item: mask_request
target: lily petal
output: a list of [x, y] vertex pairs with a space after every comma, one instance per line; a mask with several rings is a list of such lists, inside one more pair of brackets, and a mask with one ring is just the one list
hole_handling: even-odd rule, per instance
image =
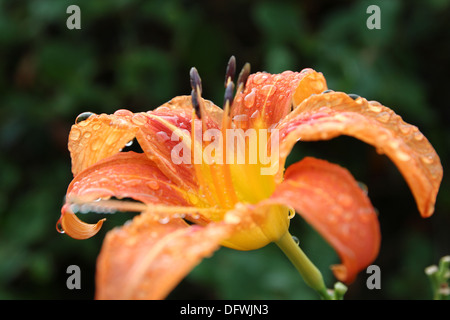
[[[282, 168], [289, 153], [296, 142], [300, 139], [304, 141], [325, 140], [341, 135], [349, 135], [374, 146], [380, 154], [385, 153], [396, 165], [407, 182], [415, 198], [419, 211], [423, 217], [429, 217], [433, 212], [436, 198], [442, 178], [443, 171], [440, 159], [431, 145], [417, 127], [406, 123], [390, 109], [374, 101], [369, 102], [365, 99], [360, 97], [354, 100], [344, 93], [337, 92], [311, 96], [305, 100], [290, 114], [277, 125], [280, 137], [280, 167]], [[277, 180], [282, 181], [282, 171], [277, 173]]]
[[205, 227], [197, 226], [189, 226], [181, 219], [172, 219], [166, 224], [162, 224], [152, 219], [148, 219], [148, 215], [141, 215], [134, 218], [132, 223], [121, 228], [116, 229], [108, 233], [104, 241], [97, 263], [96, 286], [96, 299], [162, 299], [205, 257], [209, 256], [219, 248], [219, 242], [228, 237], [231, 229], [228, 225], [221, 223], [213, 223]]
[[[92, 115], [85, 120], [73, 125], [69, 137], [69, 149], [72, 160], [72, 169], [74, 176], [80, 172], [101, 160], [118, 153], [130, 140], [136, 139], [149, 159], [156, 163], [162, 172], [181, 186], [196, 189], [197, 183], [192, 165], [188, 163], [174, 164], [171, 157], [173, 148], [180, 142], [172, 140], [172, 134], [178, 129], [186, 130], [190, 136], [193, 109], [190, 96], [181, 96], [175, 98], [152, 111], [145, 113], [133, 113], [127, 110], [118, 110], [112, 115]], [[207, 129], [214, 128], [219, 129], [221, 124], [222, 110], [209, 101], [201, 99], [205, 112], [205, 118], [203, 122]]]
[[[128, 211], [141, 211], [152, 210], [154, 219], [158, 220], [174, 214], [189, 214], [199, 216], [195, 220], [200, 224], [208, 222], [200, 213], [203, 204], [202, 200], [192, 193], [179, 187], [163, 174], [156, 165], [143, 154], [131, 152], [117, 154], [99, 162], [78, 174], [70, 184], [66, 196], [67, 203], [63, 207], [60, 222], [64, 230], [68, 235], [78, 239], [87, 238], [94, 235], [101, 228], [101, 222], [94, 225], [81, 222], [74, 214], [74, 207], [87, 211], [102, 211], [106, 208]], [[127, 205], [118, 203], [108, 207], [112, 203], [107, 200], [112, 197], [123, 198], [131, 198], [147, 205], [141, 205], [131, 202]], [[194, 204], [200, 208], [192, 208]]]
[[280, 74], [272, 74], [260, 72], [250, 75], [246, 83], [244, 91], [237, 93], [231, 110], [231, 114], [237, 127], [244, 129], [256, 127], [263, 128], [267, 128], [276, 123], [290, 112], [293, 106], [297, 105], [312, 94], [316, 94], [320, 93], [326, 89], [326, 82], [322, 74], [318, 73], [311, 69], [305, 69], [301, 72], [286, 71]]
[[339, 255], [342, 261], [342, 265], [333, 266], [334, 275], [341, 281], [348, 283], [352, 282], [358, 273], [372, 263], [378, 254], [381, 238], [378, 219], [374, 209], [365, 193], [361, 189], [350, 173], [345, 169], [337, 165], [321, 160], [308, 157], [290, 166], [286, 171], [285, 179], [276, 189], [270, 200], [292, 207], [326, 239]]
[[83, 170], [103, 159], [117, 153], [130, 141], [134, 138], [138, 128], [130, 122], [132, 112], [125, 110], [118, 110], [114, 116], [104, 114], [98, 115], [93, 114], [87, 119], [72, 126], [69, 136], [68, 147], [71, 155], [72, 163], [72, 170], [74, 177]]

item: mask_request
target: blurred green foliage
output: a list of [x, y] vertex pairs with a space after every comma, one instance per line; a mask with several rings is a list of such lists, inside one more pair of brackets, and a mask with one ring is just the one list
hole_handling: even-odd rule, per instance
[[[280, 72], [288, 69], [298, 71], [308, 66], [324, 73], [330, 88], [341, 91], [356, 93], [391, 107], [408, 122], [417, 125], [436, 148], [445, 169], [450, 155], [450, 113], [447, 99], [450, 46], [450, 2], [446, 0], [420, 1], [275, 1], [204, 1], [170, 0], [162, 1], [116, 0], [102, 1], [0, 0], [0, 299], [91, 299], [94, 295], [95, 262], [106, 230], [130, 218], [111, 216], [101, 233], [92, 239], [77, 241], [56, 232], [55, 226], [66, 189], [72, 178], [67, 143], [70, 127], [77, 115], [84, 111], [111, 113], [120, 108], [127, 108], [135, 112], [153, 109], [177, 95], [190, 94], [188, 70], [195, 65], [202, 76], [205, 97], [221, 105], [225, 67], [230, 55], [235, 55], [239, 64], [249, 61], [254, 71]], [[407, 185], [391, 162], [368, 146], [353, 139], [342, 137], [327, 142], [299, 143], [288, 160], [291, 164], [306, 155], [327, 159], [347, 167], [357, 179], [367, 184], [372, 202], [379, 209], [383, 241], [379, 257], [375, 262], [382, 270], [382, 289], [370, 291], [364, 286], [367, 276], [362, 272], [346, 294], [347, 299], [431, 299], [431, 291], [423, 269], [450, 252], [450, 182], [445, 176], [438, 198], [435, 215], [427, 220], [421, 219]], [[176, 288], [169, 298], [268, 299], [316, 299], [316, 295], [309, 289], [277, 248], [270, 246], [250, 253], [223, 249], [204, 261]], [[337, 255], [300, 217], [292, 221], [291, 232], [299, 238], [303, 249], [322, 271], [329, 287], [335, 282], [328, 266], [339, 262]], [[82, 289], [71, 291], [66, 288], [66, 268], [72, 264], [80, 265], [82, 272]], [[81, 7], [81, 30], [66, 29], [67, 8], [71, 3]], [[381, 30], [370, 30], [366, 28], [367, 8], [372, 3], [381, 8]]]

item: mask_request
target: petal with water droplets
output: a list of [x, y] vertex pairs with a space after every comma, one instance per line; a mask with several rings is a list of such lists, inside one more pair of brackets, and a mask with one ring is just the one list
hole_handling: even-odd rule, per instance
[[347, 170], [337, 165], [321, 160], [313, 158], [306, 158], [288, 167], [286, 172], [285, 179], [276, 189], [269, 201], [291, 206], [329, 242], [331, 246], [335, 248], [342, 261], [341, 265], [333, 266], [334, 273], [339, 280], [348, 283], [352, 282], [358, 273], [372, 263], [378, 254], [381, 238], [378, 219], [374, 209], [365, 193]]
[[72, 126], [69, 136], [68, 147], [71, 155], [72, 163], [72, 171], [74, 176], [83, 170], [103, 159], [119, 152], [129, 141], [133, 139], [138, 128], [129, 121], [130, 116], [108, 115], [105, 114], [97, 115], [92, 114], [83, 121], [79, 122]]
[[205, 227], [197, 226], [189, 226], [181, 219], [173, 219], [164, 224], [159, 223], [152, 219], [148, 219], [147, 215], [142, 215], [134, 218], [133, 222], [121, 228], [115, 229], [108, 233], [103, 244], [97, 263], [96, 286], [96, 299], [162, 299], [205, 257], [210, 255], [219, 248], [219, 242], [228, 237], [231, 229], [228, 225], [221, 223], [212, 223]]
[[[433, 212], [436, 198], [442, 178], [443, 170], [439, 157], [427, 139], [419, 131], [415, 126], [406, 123], [390, 109], [374, 101], [369, 102], [365, 99], [360, 97], [354, 100], [344, 93], [337, 92], [312, 96], [302, 102], [299, 107], [290, 114], [277, 125], [281, 139], [280, 144], [280, 168], [284, 165], [285, 159], [294, 145], [299, 140], [305, 141], [324, 140], [331, 139], [340, 135], [347, 135], [352, 136], [374, 146], [379, 153], [384, 153], [395, 163], [407, 182], [416, 200], [417, 206], [423, 217], [429, 217]], [[277, 177], [279, 182], [282, 178], [282, 170]]]
[[[114, 207], [106, 200], [112, 197], [123, 198], [131, 198], [146, 204], [157, 205], [166, 209], [154, 213], [155, 220], [171, 213], [170, 206], [179, 206], [177, 213], [183, 213], [182, 208], [190, 209], [193, 204], [188, 191], [181, 188], [175, 184], [160, 171], [158, 167], [143, 154], [131, 152], [117, 154], [101, 161], [81, 172], [76, 176], [69, 186], [66, 196], [67, 203], [63, 207], [61, 218], [62, 227], [67, 234], [75, 238], [80, 238], [79, 233], [84, 238], [94, 235], [100, 228], [102, 224], [93, 225], [82, 223], [75, 215], [71, 206], [88, 206], [89, 211], [99, 210], [103, 212], [107, 205], [120, 211], [127, 211], [127, 207], [132, 211], [143, 211], [147, 208], [130, 202], [128, 206], [117, 203]], [[197, 200], [196, 206], [201, 206], [200, 200]], [[103, 200], [97, 202], [98, 198]]]
[[290, 112], [292, 107], [298, 105], [306, 98], [315, 93], [319, 93], [326, 89], [326, 83], [322, 74], [318, 73], [311, 69], [305, 69], [301, 72], [286, 71], [280, 74], [272, 74], [260, 72], [250, 75], [246, 83], [244, 91], [237, 93], [231, 111], [231, 117], [235, 119], [244, 119], [244, 114], [246, 121], [234, 121], [237, 127], [245, 129], [255, 127], [269, 128], [271, 125], [276, 123]]

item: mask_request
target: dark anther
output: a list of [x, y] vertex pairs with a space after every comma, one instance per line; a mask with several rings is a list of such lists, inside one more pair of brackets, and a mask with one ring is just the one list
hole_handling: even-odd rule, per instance
[[354, 100], [358, 99], [359, 97], [360, 99], [360, 96], [356, 94], [348, 94], [348, 96]]
[[230, 107], [231, 106], [233, 101], [233, 98], [234, 84], [231, 80], [226, 87], [224, 95], [224, 108], [227, 104], [228, 103]]
[[324, 91], [321, 93], [324, 94], [334, 92], [334, 90], [329, 89]]
[[235, 76], [236, 70], [236, 60], [234, 56], [231, 56], [228, 62], [226, 70], [225, 81], [225, 87], [227, 87], [229, 82], [233, 80]]
[[237, 87], [239, 91], [243, 91], [248, 78], [249, 77], [251, 68], [250, 63], [246, 63], [242, 69], [238, 77], [237, 86]]
[[200, 106], [198, 98], [197, 91], [194, 89], [192, 89], [191, 94], [191, 98], [193, 107], [195, 111], [196, 115], [199, 119], [201, 119], [201, 115]]
[[91, 112], [84, 112], [80, 114], [76, 117], [75, 124], [77, 124], [88, 119], [91, 116], [95, 114]]
[[190, 71], [190, 81], [192, 89], [196, 91], [201, 95], [202, 93], [202, 86], [201, 79], [197, 70], [195, 67], [192, 67]]

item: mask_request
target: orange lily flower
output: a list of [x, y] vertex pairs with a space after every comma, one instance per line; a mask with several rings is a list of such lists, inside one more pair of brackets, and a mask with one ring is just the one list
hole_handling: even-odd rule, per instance
[[[59, 230], [76, 239], [85, 239], [97, 234], [105, 219], [93, 224], [82, 222], [75, 213], [87, 211], [130, 211], [143, 212], [128, 223], [107, 233], [97, 262], [96, 299], [162, 299], [205, 257], [209, 256], [221, 246], [242, 250], [253, 250], [274, 242], [286, 253], [310, 286], [323, 293], [323, 281], [308, 259], [303, 257], [289, 233], [290, 218], [297, 212], [324, 237], [337, 252], [343, 263], [332, 267], [337, 280], [350, 284], [358, 273], [374, 261], [378, 254], [380, 245], [380, 230], [377, 215], [366, 194], [346, 169], [323, 160], [307, 157], [284, 170], [285, 161], [296, 141], [326, 140], [341, 135], [352, 136], [374, 146], [394, 162], [408, 183], [423, 218], [432, 215], [443, 172], [438, 155], [418, 128], [405, 122], [389, 108], [358, 96], [328, 90], [324, 76], [311, 69], [295, 72], [287, 71], [280, 74], [259, 73], [251, 74], [247, 63], [239, 76], [234, 95], [235, 60], [231, 58], [227, 69], [224, 109], [201, 97], [201, 81], [195, 69], [191, 71], [192, 95], [175, 98], [152, 111], [140, 114], [121, 109], [111, 115], [82, 114], [70, 131], [69, 142], [74, 178], [69, 186], [58, 224]], [[244, 136], [231, 160], [226, 153], [231, 138], [225, 134], [231, 129], [247, 132], [250, 128], [264, 133], [251, 142], [251, 135]], [[144, 152], [120, 152], [125, 145], [135, 138]], [[249, 161], [254, 152], [263, 155], [254, 162]], [[232, 161], [239, 157], [243, 156], [244, 162]], [[217, 135], [205, 137], [210, 130]], [[202, 161], [193, 161], [199, 153]]]

